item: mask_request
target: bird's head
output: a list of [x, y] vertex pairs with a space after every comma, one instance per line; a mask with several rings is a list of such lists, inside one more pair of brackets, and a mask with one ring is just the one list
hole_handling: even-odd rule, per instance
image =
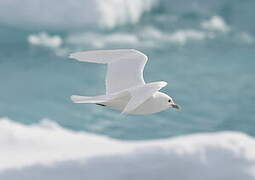
[[170, 96], [169, 95], [168, 101], [168, 105], [173, 108], [180, 110], [182, 108], [180, 106], [176, 104]]
[[159, 103], [157, 104], [163, 108], [164, 106], [164, 109], [170, 108], [181, 109], [181, 107], [175, 103], [171, 97], [166, 94], [161, 92], [156, 92], [158, 93], [155, 93], [157, 99]]

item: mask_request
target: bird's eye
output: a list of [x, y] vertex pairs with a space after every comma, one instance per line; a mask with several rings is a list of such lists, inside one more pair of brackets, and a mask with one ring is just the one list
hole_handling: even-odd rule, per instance
[[171, 100], [171, 99], [169, 99], [168, 101], [170, 104]]

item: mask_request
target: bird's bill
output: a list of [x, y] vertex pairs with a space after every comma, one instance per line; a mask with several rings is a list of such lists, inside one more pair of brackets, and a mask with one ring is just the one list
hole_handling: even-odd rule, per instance
[[172, 104], [172, 107], [179, 110], [182, 108], [180, 106], [176, 104]]

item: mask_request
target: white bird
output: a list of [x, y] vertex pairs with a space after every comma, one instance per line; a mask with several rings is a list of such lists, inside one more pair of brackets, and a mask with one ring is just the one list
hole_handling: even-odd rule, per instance
[[122, 113], [129, 114], [149, 114], [159, 112], [167, 109], [171, 107], [178, 109], [181, 107], [174, 103], [173, 99], [166, 94], [158, 91], [167, 85], [167, 83], [163, 81], [149, 83], [145, 83], [143, 76], [144, 67], [148, 59], [146, 55], [136, 50], [130, 49], [119, 49], [117, 50], [101, 50], [81, 52], [73, 53], [68, 57], [81, 61], [86, 62], [107, 64], [106, 87], [106, 94], [104, 95], [90, 97], [86, 96], [82, 96], [72, 95], [71, 100], [75, 103], [91, 103], [99, 105], [108, 107], [113, 109], [122, 111]]

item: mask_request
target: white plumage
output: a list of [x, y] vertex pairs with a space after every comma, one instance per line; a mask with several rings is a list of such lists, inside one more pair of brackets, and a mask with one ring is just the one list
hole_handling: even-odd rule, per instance
[[109, 107], [115, 109], [120, 110], [124, 113], [137, 114], [148, 114], [162, 111], [170, 107], [179, 108], [179, 106], [174, 103], [171, 97], [163, 93], [159, 92], [160, 89], [167, 85], [167, 83], [163, 81], [150, 83], [144, 83], [143, 73], [144, 67], [147, 61], [147, 56], [140, 52], [136, 50], [130, 49], [119, 49], [117, 50], [102, 50], [82, 52], [74, 53], [70, 55], [70, 58], [73, 58], [79, 61], [107, 64], [106, 87], [106, 94], [104, 95], [91, 97], [74, 95], [70, 98], [76, 103], [93, 103]]

